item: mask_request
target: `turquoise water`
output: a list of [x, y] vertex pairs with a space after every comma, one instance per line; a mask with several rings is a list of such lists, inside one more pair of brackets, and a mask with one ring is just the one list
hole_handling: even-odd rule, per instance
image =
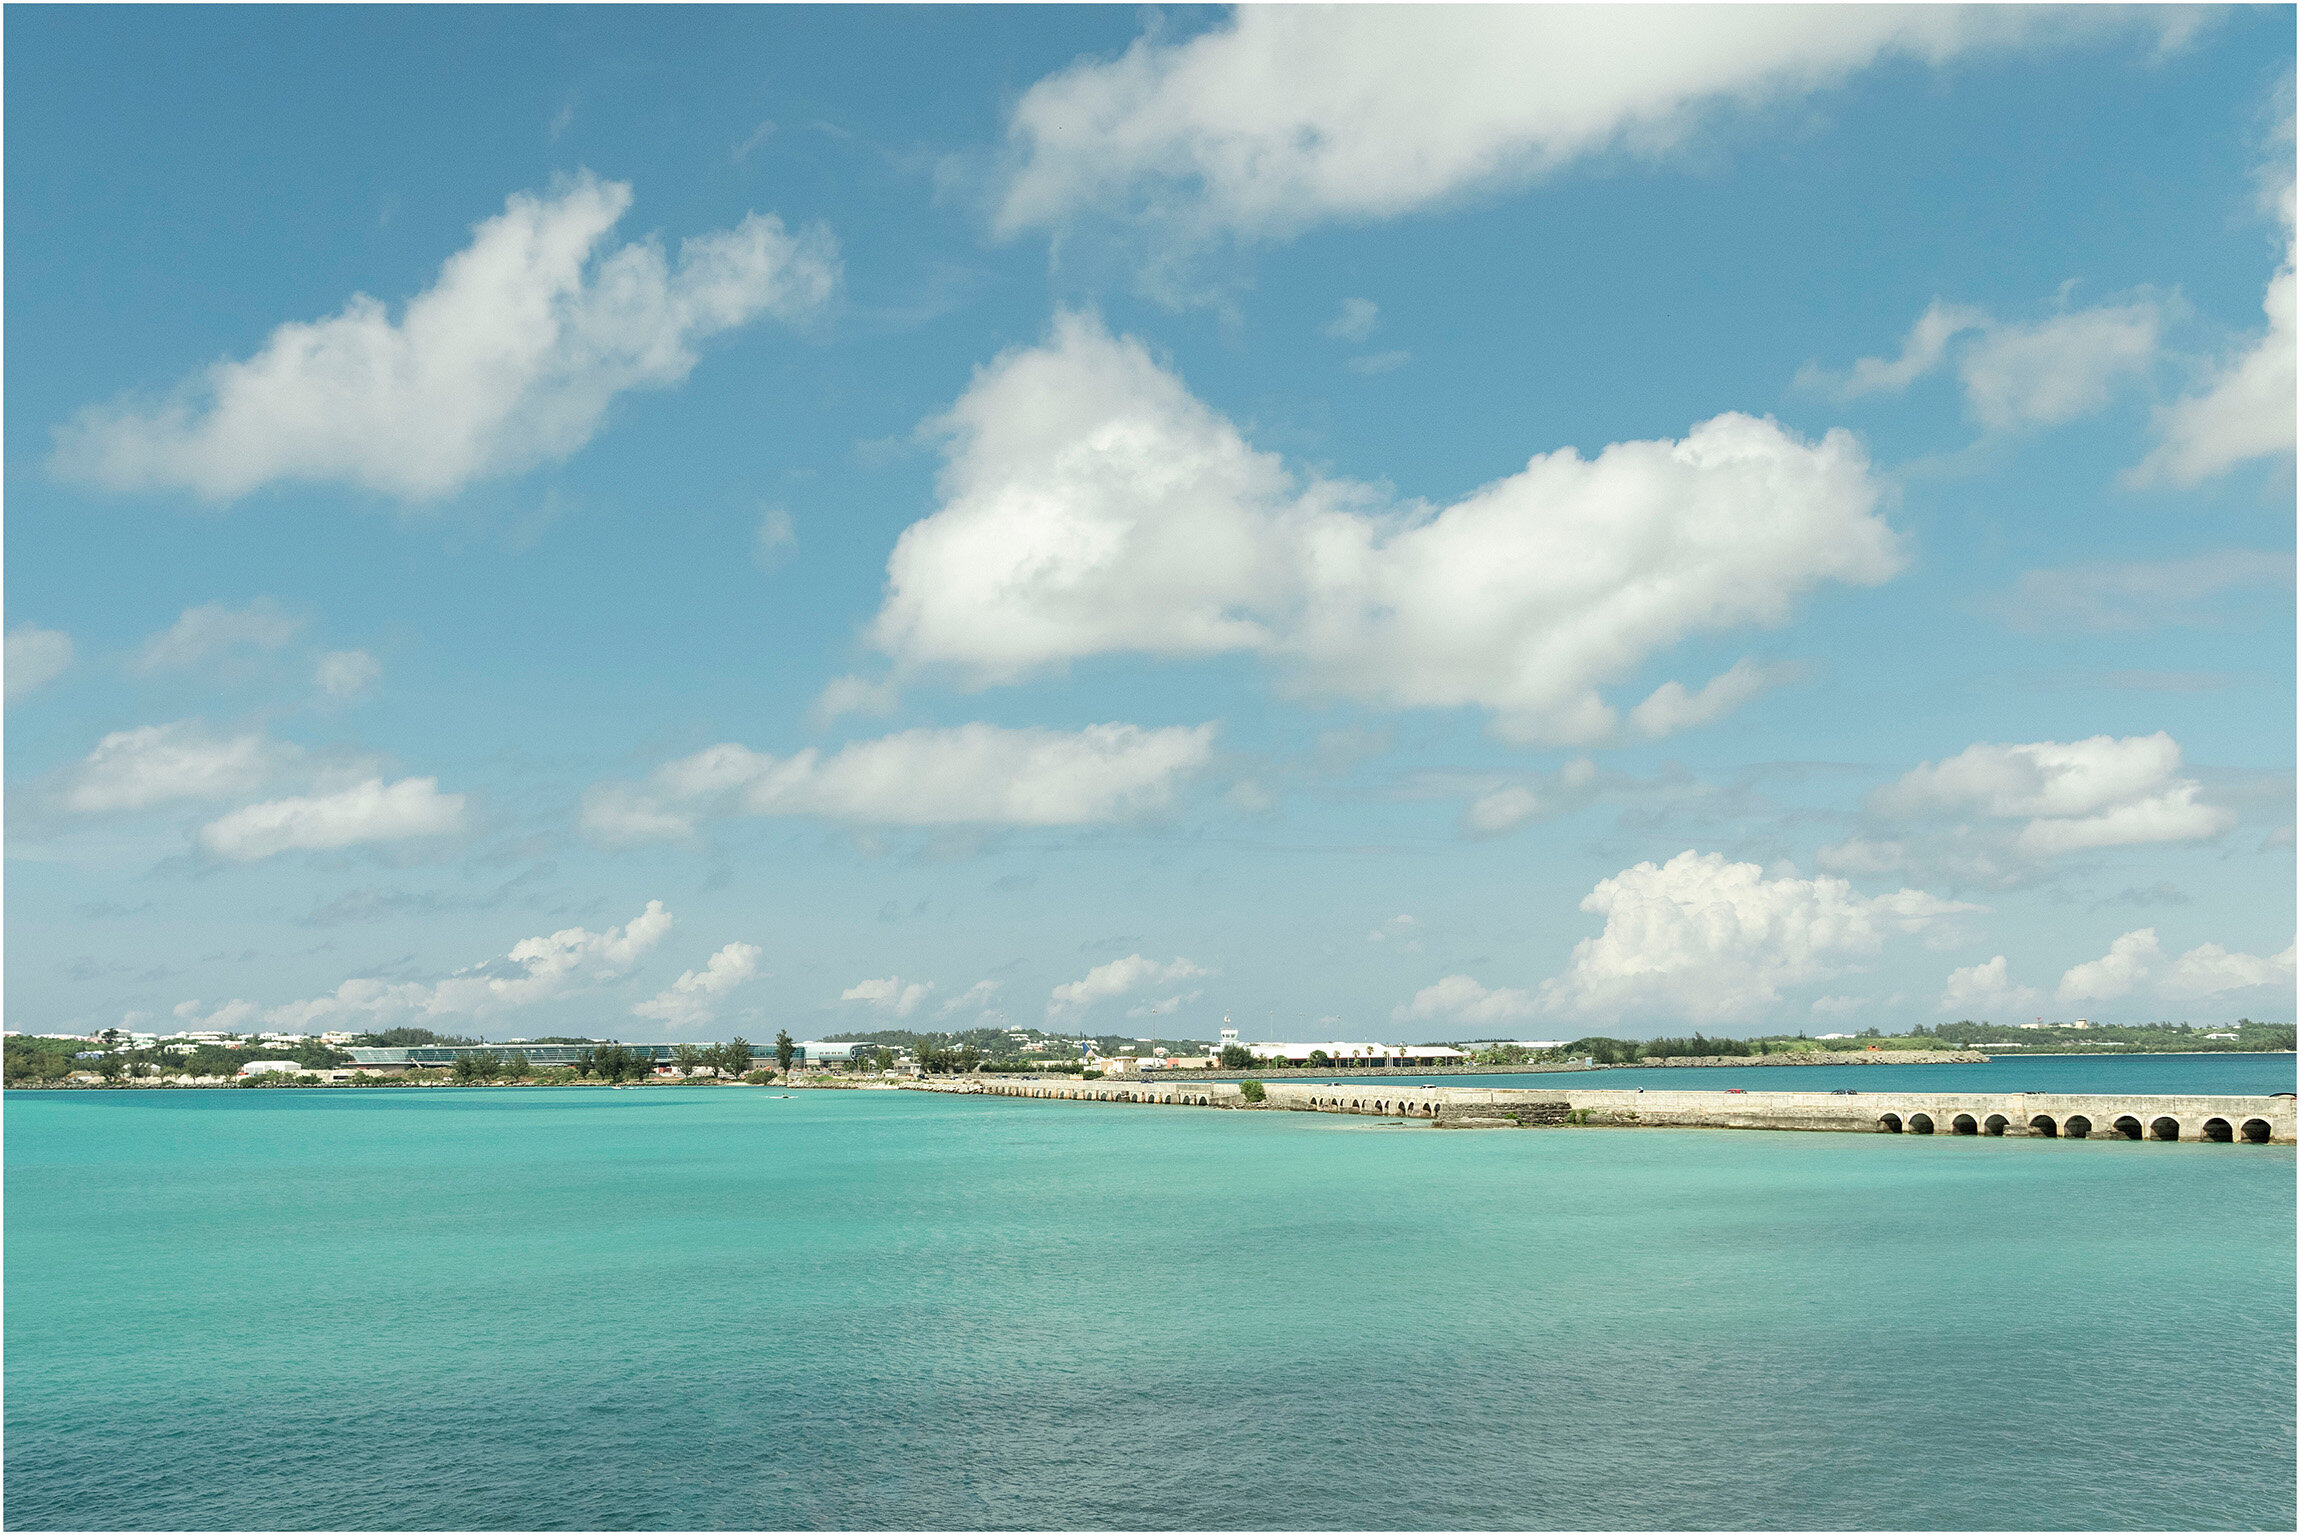
[[1642, 1067], [1559, 1072], [1489, 1073], [1409, 1079], [1453, 1086], [1576, 1086], [1584, 1088], [1668, 1088], [1826, 1091], [1842, 1087], [1881, 1092], [2033, 1092], [2263, 1095], [2296, 1090], [2296, 1058], [2292, 1053], [2203, 1053], [2117, 1056], [2044, 1056], [1967, 1064], [1917, 1065]]
[[9, 1093], [6, 1118], [5, 1513], [9, 1527], [2153, 1528], [2294, 1526], [2295, 1158], [2290, 1148], [1705, 1132], [1446, 1133], [1361, 1119], [890, 1093], [528, 1090]]

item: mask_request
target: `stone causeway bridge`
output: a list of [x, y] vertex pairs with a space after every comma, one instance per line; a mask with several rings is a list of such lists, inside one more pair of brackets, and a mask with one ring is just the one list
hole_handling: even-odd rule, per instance
[[2296, 1138], [2296, 1108], [2293, 1096], [2121, 1095], [1672, 1090], [1452, 1087], [1384, 1079], [1361, 1082], [1266, 1082], [1261, 1103], [1249, 1102], [1238, 1081], [1089, 1081], [1063, 1077], [981, 1076], [911, 1084], [913, 1090], [1091, 1102], [1350, 1114], [1423, 1121], [1437, 1128], [1695, 1128], [2292, 1145]]

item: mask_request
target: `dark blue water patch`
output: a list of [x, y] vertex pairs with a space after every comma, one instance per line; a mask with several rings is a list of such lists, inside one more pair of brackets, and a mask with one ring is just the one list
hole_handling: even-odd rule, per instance
[[7, 1105], [6, 1515], [11, 1528], [2291, 1528], [2294, 1510], [2294, 1159], [2290, 1148], [1704, 1133], [1453, 1134], [1357, 1119], [912, 1094], [515, 1092], [20, 1095]]

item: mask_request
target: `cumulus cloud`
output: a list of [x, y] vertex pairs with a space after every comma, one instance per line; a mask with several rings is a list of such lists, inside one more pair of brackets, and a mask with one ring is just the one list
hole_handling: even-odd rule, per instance
[[2066, 971], [2058, 987], [2057, 998], [2063, 1003], [2115, 999], [2126, 995], [2148, 976], [2163, 957], [2155, 929], [2145, 928], [2123, 934], [2111, 943], [2108, 953], [2100, 959], [2081, 963]]
[[2154, 927], [2127, 932], [2113, 941], [2104, 957], [2073, 966], [2062, 976], [2057, 999], [2064, 1003], [2119, 1000], [2154, 979], [2156, 996], [2173, 1001], [2193, 1001], [2231, 991], [2274, 985], [2288, 993], [2294, 983], [2295, 950], [2291, 947], [2271, 958], [2230, 951], [2217, 943], [2204, 943], [2167, 962]]
[[245, 863], [295, 849], [326, 850], [367, 843], [446, 835], [460, 831], [464, 827], [465, 795], [439, 793], [436, 777], [409, 778], [387, 785], [377, 777], [332, 793], [279, 799], [246, 806], [205, 825], [198, 836], [202, 846], [217, 856]]
[[172, 801], [226, 798], [257, 789], [295, 754], [294, 749], [253, 732], [223, 738], [213, 734], [198, 720], [184, 720], [109, 733], [66, 777], [61, 796], [66, 809], [85, 814], [139, 811]]
[[858, 982], [841, 993], [839, 1001], [859, 1003], [898, 1018], [908, 1017], [924, 1002], [935, 989], [934, 983], [904, 983], [898, 975]]
[[714, 1021], [717, 1006], [740, 985], [756, 976], [763, 951], [759, 946], [732, 941], [710, 957], [702, 970], [688, 970], [661, 993], [632, 1007], [632, 1015], [658, 1021], [673, 1030], [699, 1026]]
[[1214, 973], [1180, 956], [1164, 965], [1137, 953], [1093, 968], [1080, 980], [1054, 986], [1045, 1012], [1050, 1023], [1087, 1011], [1096, 1004], [1144, 990], [1210, 976]]
[[1877, 953], [1891, 934], [1920, 932], [1945, 917], [1987, 909], [1908, 888], [1870, 899], [1839, 878], [1766, 877], [1760, 866], [1689, 850], [1659, 866], [1647, 861], [1598, 883], [1580, 909], [1606, 918], [1602, 934], [1577, 943], [1565, 974], [1542, 984], [1538, 999], [1543, 1010], [1597, 1022], [1635, 1015], [1708, 1023], [1743, 1020], [1779, 1006], [1782, 989], [1835, 974], [1848, 964]]
[[2146, 372], [2156, 357], [2162, 315], [2153, 301], [2064, 313], [2033, 325], [1991, 326], [1965, 355], [1960, 367], [1968, 408], [1979, 425], [1995, 431], [2063, 423], [2104, 408], [2119, 385]]
[[1944, 1012], [1965, 1013], [2018, 1013], [2028, 1010], [2041, 1000], [2041, 993], [2034, 988], [2017, 984], [2010, 978], [2007, 958], [2000, 954], [1986, 963], [1952, 970], [1938, 1005]]
[[218, 361], [161, 401], [125, 399], [85, 409], [55, 433], [54, 467], [61, 475], [116, 490], [184, 489], [212, 503], [235, 500], [270, 484], [342, 483], [415, 503], [450, 495], [473, 481], [569, 457], [591, 439], [614, 398], [628, 390], [676, 385], [694, 368], [698, 343], [768, 313], [793, 319], [822, 307], [838, 281], [835, 244], [819, 227], [793, 237], [775, 217], [750, 214], [736, 227], [683, 240], [675, 263], [653, 239], [609, 250], [602, 243], [633, 201], [630, 187], [581, 173], [540, 196], [516, 193], [394, 318], [383, 303], [362, 293], [328, 319], [282, 324], [252, 359]]
[[[1796, 377], [1799, 387], [1843, 399], [1901, 390], [1944, 364], [1955, 350], [1968, 413], [1984, 429], [1997, 432], [2063, 423], [2106, 407], [2120, 386], [2146, 374], [2158, 356], [2164, 309], [2151, 297], [2122, 303], [2062, 312], [2033, 323], [2002, 322], [1980, 309], [1934, 301], [1911, 327], [1896, 358], [1863, 357], [1840, 375], [1808, 362]], [[1952, 345], [1968, 334], [1972, 339], [1959, 349]]]
[[[1879, 584], [1900, 568], [1899, 540], [1876, 513], [1880, 490], [1857, 443], [1841, 431], [1808, 443], [1771, 422], [1728, 413], [1694, 427], [1682, 440], [1616, 443], [1590, 459], [1563, 448], [1443, 509], [1395, 506], [1371, 487], [1298, 475], [1198, 400], [1135, 339], [1114, 338], [1092, 317], [1063, 314], [1045, 344], [1010, 351], [985, 369], [936, 428], [949, 442], [938, 511], [903, 532], [889, 561], [887, 597], [869, 636], [904, 671], [949, 667], [972, 686], [1012, 681], [1089, 656], [1131, 653], [1180, 658], [1242, 652], [1278, 660], [1304, 690], [1402, 708], [1480, 707], [1509, 741], [1599, 741], [1617, 734], [1621, 721], [1599, 692], [1689, 636], [1785, 622], [1798, 596], [1821, 583]], [[1713, 697], [1662, 693], [1645, 717], [1655, 729], [1717, 712], [1747, 690], [1753, 673], [1740, 670]]]
[[[518, 942], [502, 959], [467, 968], [435, 982], [391, 982], [370, 978], [348, 979], [331, 994], [262, 1009], [259, 1016], [267, 1026], [304, 1032], [314, 1027], [371, 1030], [443, 1017], [483, 1019], [505, 1012], [563, 1000], [620, 978], [669, 931], [674, 919], [660, 901], [652, 901], [629, 923], [597, 933], [577, 926]], [[252, 1004], [236, 999], [227, 1005], [244, 1018], [258, 1015]]]
[[1464, 1025], [1485, 1026], [1510, 1024], [1531, 1018], [1541, 1010], [1533, 992], [1510, 988], [1489, 989], [1468, 975], [1451, 975], [1421, 990], [1408, 1002], [1393, 1009], [1392, 1017], [1395, 1022], [1441, 1022]]
[[2084, 849], [2210, 839], [2235, 824], [2232, 812], [2200, 802], [2201, 784], [2181, 775], [2181, 749], [2167, 733], [2152, 736], [2018, 744], [1977, 743], [1951, 759], [1925, 763], [1870, 797], [1870, 810], [1891, 820], [1961, 815], [2024, 823], [2012, 839], [2012, 851], [2030, 859], [2044, 859]]
[[2255, 459], [2292, 454], [2295, 442], [2295, 333], [2294, 188], [2290, 175], [2290, 122], [2283, 131], [2284, 152], [2273, 175], [2270, 196], [2282, 223], [2283, 260], [2268, 283], [2262, 305], [2266, 331], [2214, 368], [2200, 389], [2157, 413], [2158, 446], [2132, 471], [2135, 481], [2193, 484]]
[[2008, 626], [2025, 631], [2083, 630], [2093, 632], [2124, 632], [2212, 622], [2226, 595], [2243, 590], [2292, 586], [2295, 561], [2290, 553], [2230, 549], [2155, 561], [2096, 562], [2024, 572], [2011, 590], [1990, 604]]
[[584, 798], [584, 827], [605, 841], [634, 841], [689, 835], [702, 815], [810, 815], [858, 825], [1055, 827], [1098, 824], [1152, 812], [1169, 804], [1178, 786], [1210, 759], [1214, 726], [1146, 728], [1113, 722], [1073, 732], [1001, 728], [979, 723], [945, 729], [920, 729], [849, 745], [827, 756], [811, 748], [781, 759], [728, 742], [657, 769], [644, 786], [598, 785]]
[[269, 599], [258, 599], [239, 609], [211, 603], [186, 609], [172, 626], [145, 639], [131, 663], [132, 669], [146, 674], [197, 667], [237, 648], [276, 650], [290, 642], [302, 628], [302, 620], [287, 614]]
[[314, 681], [324, 695], [340, 702], [354, 701], [368, 694], [380, 678], [382, 669], [380, 663], [366, 651], [357, 649], [322, 653], [315, 662]]
[[2192, 1000], [2253, 987], [2275, 985], [2289, 993], [2295, 982], [2295, 951], [2292, 945], [2271, 958], [2230, 951], [2217, 943], [2205, 943], [2180, 955], [2158, 983], [2159, 994], [2172, 1000]]
[[76, 651], [69, 635], [61, 631], [42, 629], [26, 622], [6, 635], [4, 653], [5, 701], [12, 704], [54, 679], [71, 665]]
[[1180, 41], [1145, 34], [1117, 60], [1083, 60], [1029, 87], [1007, 124], [1012, 167], [996, 217], [1001, 232], [1061, 224], [1089, 209], [1145, 216], [1179, 233], [1278, 236], [1327, 221], [1396, 217], [1483, 187], [1515, 185], [1607, 151], [1661, 159], [1693, 139], [1709, 112], [1758, 106], [1830, 87], [1888, 56], [1939, 64], [1963, 54], [2128, 28], [2173, 30], [2179, 18], [2078, 15], [1985, 7], [1371, 7], [1245, 6], [1214, 28]]

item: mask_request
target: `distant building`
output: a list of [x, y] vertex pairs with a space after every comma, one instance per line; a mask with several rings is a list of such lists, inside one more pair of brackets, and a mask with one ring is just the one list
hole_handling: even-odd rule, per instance
[[273, 1073], [296, 1075], [307, 1074], [307, 1069], [301, 1063], [291, 1060], [260, 1060], [245, 1062], [239, 1067], [238, 1074], [242, 1078]]
[[1433, 1045], [1394, 1045], [1366, 1042], [1329, 1041], [1325, 1042], [1256, 1042], [1245, 1046], [1257, 1060], [1294, 1066], [1312, 1066], [1311, 1055], [1322, 1053], [1328, 1062], [1338, 1065], [1442, 1065], [1468, 1060], [1466, 1053], [1450, 1047]]
[[1825, 1033], [1816, 1037], [1821, 1040], [1843, 1040], [1850, 1039], [1856, 1036], [1845, 1033]]

